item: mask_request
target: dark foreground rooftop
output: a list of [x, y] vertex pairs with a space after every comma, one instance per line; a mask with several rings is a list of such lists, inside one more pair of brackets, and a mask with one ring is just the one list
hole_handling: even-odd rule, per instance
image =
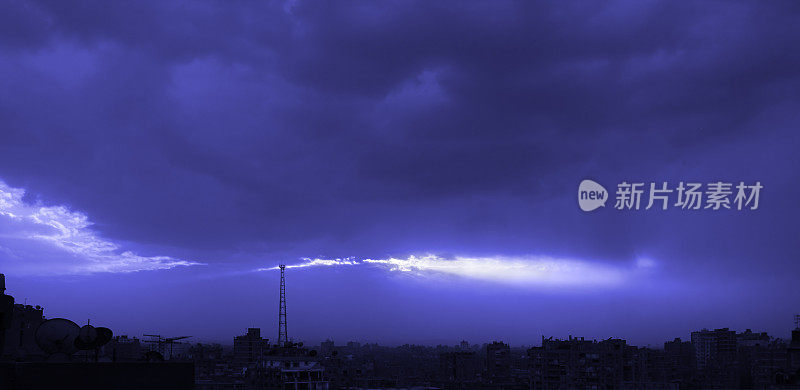
[[10, 390], [49, 389], [65, 389], [69, 388], [96, 389], [192, 389], [194, 385], [194, 364], [189, 362], [41, 362], [1, 362], [0, 367], [0, 389]]

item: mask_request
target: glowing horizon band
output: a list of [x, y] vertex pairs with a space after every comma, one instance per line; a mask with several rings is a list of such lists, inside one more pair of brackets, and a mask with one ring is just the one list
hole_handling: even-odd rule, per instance
[[[331, 259], [303, 258], [303, 263], [287, 265], [286, 268], [296, 268], [369, 265], [393, 272], [399, 272], [423, 276], [444, 275], [509, 284], [552, 286], [612, 286], [621, 284], [635, 273], [654, 266], [652, 260], [646, 263], [637, 262], [632, 266], [623, 266], [569, 259], [562, 259], [546, 256], [534, 256], [512, 257], [501, 256], [489, 257], [473, 257], [457, 256], [450, 258], [444, 258], [436, 255], [412, 256], [406, 258], [366, 259], [358, 260], [352, 257]], [[279, 267], [259, 268], [257, 271], [277, 270]]]

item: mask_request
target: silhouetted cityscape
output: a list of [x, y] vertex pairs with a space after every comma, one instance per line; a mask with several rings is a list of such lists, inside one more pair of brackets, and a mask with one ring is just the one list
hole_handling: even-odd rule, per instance
[[[0, 274], [0, 389], [50, 388], [64, 382], [85, 388], [185, 388], [216, 390], [216, 389], [705, 389], [706, 388], [800, 389], [800, 315], [795, 317], [795, 325], [789, 341], [749, 329], [738, 332], [729, 328], [696, 330], [687, 339], [675, 338], [664, 343], [663, 348], [634, 347], [623, 339], [586, 340], [584, 337], [569, 336], [566, 340], [541, 336], [541, 345], [528, 348], [513, 347], [499, 340], [477, 345], [464, 341], [456, 345], [425, 346], [409, 344], [391, 347], [353, 341], [337, 345], [332, 339], [313, 346], [289, 339], [286, 325], [285, 283], [281, 266], [280, 342], [272, 343], [262, 335], [260, 328], [249, 328], [241, 335], [232, 336], [232, 345], [186, 341], [190, 336], [164, 337], [160, 335], [112, 335], [110, 329], [96, 328], [89, 324], [80, 327], [65, 319], [46, 319], [44, 307], [15, 303], [14, 298], [5, 294], [5, 276]], [[101, 341], [101, 329], [106, 329], [108, 337]]]

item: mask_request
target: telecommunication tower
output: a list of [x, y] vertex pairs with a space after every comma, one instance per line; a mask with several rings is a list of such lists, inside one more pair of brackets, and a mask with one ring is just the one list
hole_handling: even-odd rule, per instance
[[286, 299], [285, 296], [285, 270], [286, 266], [282, 264], [278, 267], [280, 267], [280, 292], [279, 315], [279, 326], [278, 345], [281, 346], [288, 342], [287, 329]]

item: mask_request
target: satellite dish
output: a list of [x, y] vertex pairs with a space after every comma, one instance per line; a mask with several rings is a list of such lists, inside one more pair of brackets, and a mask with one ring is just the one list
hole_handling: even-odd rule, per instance
[[89, 325], [84, 325], [79, 332], [78, 339], [85, 343], [90, 344], [96, 341], [97, 337], [97, 331], [93, 326]]
[[56, 354], [61, 354], [70, 355], [78, 351], [75, 342], [79, 335], [80, 331], [80, 327], [71, 320], [60, 318], [54, 318], [45, 321], [39, 325], [35, 333], [35, 340], [40, 349], [49, 355]]
[[113, 337], [113, 332], [109, 328], [103, 327], [99, 327], [95, 329], [97, 333], [96, 344], [98, 348], [108, 343]]
[[84, 325], [80, 330], [78, 336], [75, 341], [75, 346], [80, 350], [91, 350], [96, 348], [97, 332], [93, 326], [89, 325]]
[[109, 329], [104, 327], [100, 327], [96, 328], [90, 325], [81, 326], [78, 336], [75, 341], [75, 346], [80, 350], [92, 350], [101, 347], [110, 341], [113, 336], [113, 332]]

